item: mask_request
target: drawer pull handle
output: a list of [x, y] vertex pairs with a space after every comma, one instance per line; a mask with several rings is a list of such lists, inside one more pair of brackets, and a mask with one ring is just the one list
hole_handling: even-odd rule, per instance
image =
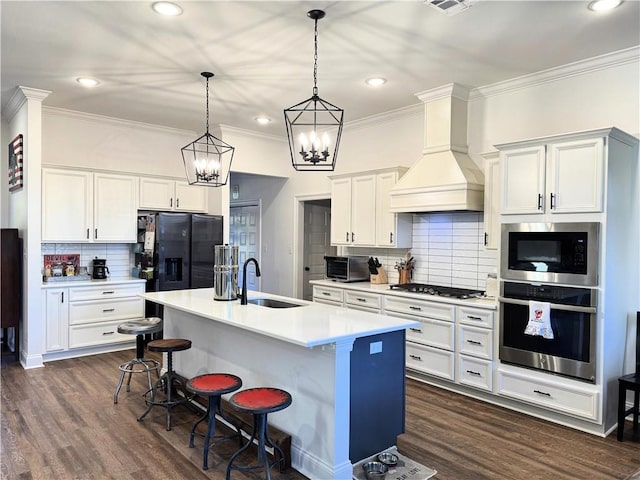
[[116, 292], [112, 291], [104, 291], [101, 293], [106, 294], [113, 294]]
[[420, 311], [421, 311], [421, 307], [410, 305], [409, 308], [413, 310]]
[[410, 330], [414, 332], [421, 333], [422, 333], [422, 330], [418, 328], [410, 327]]
[[482, 318], [477, 316], [467, 315], [467, 318], [471, 320], [482, 321]]
[[468, 374], [481, 377], [482, 376], [481, 373], [475, 371], [467, 370], [466, 371]]
[[551, 394], [547, 392], [545, 392], [538, 390], [534, 390], [534, 393], [538, 393], [537, 394], [549, 397], [551, 397]]
[[360, 297], [356, 298], [358, 300], [356, 301], [362, 302], [366, 302], [366, 299], [364, 298], [358, 298]]
[[466, 339], [467, 343], [480, 346], [482, 345], [482, 343], [474, 340], [467, 340]]
[[103, 332], [102, 335], [110, 335], [115, 333], [114, 331], [111, 331], [107, 332]]
[[409, 357], [416, 360], [420, 360], [421, 362], [421, 357], [416, 355], [410, 354]]
[[331, 293], [327, 292], [322, 292], [322, 295], [327, 296], [331, 296]]
[[103, 309], [103, 312], [112, 312], [116, 309], [113, 308], [109, 308], [111, 309]]

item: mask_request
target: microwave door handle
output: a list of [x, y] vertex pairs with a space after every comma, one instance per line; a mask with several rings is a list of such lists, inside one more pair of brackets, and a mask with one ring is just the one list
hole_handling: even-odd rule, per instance
[[[560, 304], [556, 304], [550, 303], [550, 310], [559, 310], [577, 312], [581, 313], [596, 314], [596, 307], [587, 307], [567, 305]], [[529, 301], [502, 297], [498, 297], [499, 302], [509, 304], [521, 305], [525, 306], [529, 306]]]

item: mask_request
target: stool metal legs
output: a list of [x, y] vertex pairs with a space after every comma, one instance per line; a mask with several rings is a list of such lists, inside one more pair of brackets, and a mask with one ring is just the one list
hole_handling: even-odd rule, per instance
[[[167, 408], [167, 431], [171, 431], [171, 419], [173, 406], [189, 402], [190, 398], [188, 397], [182, 377], [176, 374], [173, 369], [172, 352], [167, 352], [167, 357], [168, 369], [158, 380], [154, 386], [149, 391], [145, 393], [145, 401], [148, 406], [147, 410], [137, 419], [142, 422], [146, 416], [154, 406], [159, 406]], [[177, 382], [184, 392], [184, 398], [180, 399], [173, 399], [173, 385]], [[158, 391], [164, 385], [166, 392], [167, 399], [161, 402], [156, 399]], [[151, 396], [150, 400], [146, 399], [149, 393]]]
[[[210, 439], [215, 438], [231, 438], [237, 435], [239, 436], [240, 447], [242, 447], [242, 435], [238, 426], [223, 414], [220, 404], [221, 404], [221, 398], [217, 395], [212, 396], [208, 396], [208, 405], [207, 410], [203, 416], [197, 421], [194, 424], [191, 430], [189, 446], [190, 448], [194, 448], [194, 438], [196, 434], [196, 429], [199, 424], [206, 419], [208, 420], [207, 432], [204, 437], [203, 462], [203, 470], [208, 470], [208, 456], [210, 445]], [[223, 419], [236, 428], [238, 434], [226, 435], [215, 435], [216, 413], [222, 417]]]
[[[254, 423], [252, 435], [249, 441], [232, 456], [227, 466], [226, 475], [226, 480], [230, 480], [231, 476], [231, 470], [236, 470], [245, 471], [260, 468], [264, 468], [267, 480], [271, 480], [270, 469], [277, 464], [284, 461], [284, 454], [281, 448], [273, 443], [268, 435], [267, 426], [267, 413], [261, 414], [254, 414]], [[259, 464], [254, 466], [234, 466], [233, 461], [253, 444], [254, 439], [258, 439], [258, 460]], [[275, 460], [269, 463], [265, 445], [273, 448]]]
[[126, 391], [129, 392], [131, 379], [133, 373], [146, 373], [149, 390], [152, 388], [151, 376], [150, 372], [155, 370], [158, 378], [159, 378], [159, 372], [160, 364], [157, 360], [143, 358], [144, 356], [144, 352], [143, 335], [139, 333], [136, 337], [136, 358], [120, 365], [121, 374], [114, 395], [114, 404], [118, 404], [118, 396], [124, 381], [125, 375], [129, 373], [126, 386]]

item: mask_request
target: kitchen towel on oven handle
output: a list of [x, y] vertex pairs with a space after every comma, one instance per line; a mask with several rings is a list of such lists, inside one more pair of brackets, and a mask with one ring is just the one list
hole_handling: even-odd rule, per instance
[[554, 335], [550, 321], [550, 304], [547, 302], [529, 301], [529, 319], [526, 327], [524, 333], [528, 335], [537, 336], [541, 336], [546, 339], [554, 339]]

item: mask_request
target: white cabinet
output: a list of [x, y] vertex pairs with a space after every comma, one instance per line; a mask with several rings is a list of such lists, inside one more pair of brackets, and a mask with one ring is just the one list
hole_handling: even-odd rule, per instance
[[456, 306], [457, 340], [456, 350], [458, 362], [458, 383], [491, 392], [493, 388], [494, 324], [494, 311], [465, 306]]
[[42, 242], [86, 242], [90, 241], [93, 224], [93, 176], [91, 172], [59, 169], [42, 168]]
[[396, 214], [389, 212], [389, 192], [400, 176], [407, 169], [395, 168], [346, 176], [342, 175], [332, 178], [331, 187], [331, 245], [407, 248], [411, 246], [412, 218], [411, 214]]
[[343, 307], [343, 300], [344, 294], [343, 289], [323, 286], [313, 285], [313, 300], [314, 302], [327, 304], [339, 307]]
[[393, 171], [377, 174], [376, 179], [376, 246], [395, 248], [410, 248], [412, 245], [412, 225], [413, 219], [411, 214], [397, 214], [390, 211], [390, 192], [392, 188], [397, 182], [406, 169], [398, 169]]
[[183, 182], [151, 177], [140, 177], [140, 189], [139, 205], [140, 209], [144, 209], [164, 211], [207, 212], [207, 192], [205, 187], [189, 185], [187, 182]]
[[596, 422], [600, 422], [600, 395], [596, 387], [588, 385], [567, 379], [557, 380], [530, 372], [522, 372], [514, 368], [501, 367], [498, 371], [498, 393], [502, 395], [566, 414]]
[[562, 137], [567, 141], [528, 142], [500, 145], [502, 174], [502, 215], [548, 213], [552, 214], [573, 213], [597, 213], [603, 210], [604, 153], [605, 138], [601, 136], [593, 138], [578, 138]]
[[372, 313], [380, 313], [381, 303], [381, 295], [365, 292], [349, 290], [345, 290], [344, 297], [345, 307], [349, 308], [358, 309], [371, 312]]
[[388, 296], [384, 295], [383, 300], [385, 314], [422, 322], [420, 326], [411, 328], [406, 333], [406, 364], [408, 368], [452, 381], [455, 381], [455, 306], [442, 303], [424, 301], [410, 298]]
[[497, 249], [500, 242], [500, 194], [501, 190], [500, 185], [500, 171], [499, 152], [484, 154], [485, 162], [485, 179], [484, 202], [484, 245], [486, 249]]
[[144, 292], [144, 283], [136, 282], [126, 282], [122, 283], [106, 283], [99, 285], [68, 286], [61, 288], [43, 288], [43, 296], [45, 308], [46, 342], [46, 352], [68, 351], [69, 356], [84, 354], [80, 349], [85, 347], [108, 346], [134, 341], [134, 336], [117, 333], [117, 326], [125, 321], [144, 317], [144, 300], [138, 295]]
[[45, 320], [45, 350], [48, 352], [63, 351], [68, 349], [68, 320], [69, 316], [68, 299], [69, 301], [68, 289], [64, 288], [53, 288], [43, 290], [43, 300]]
[[76, 243], [99, 242], [107, 243], [111, 242], [132, 243], [136, 241], [137, 196], [138, 196], [137, 177], [66, 169], [42, 168], [42, 242], [72, 242]]

